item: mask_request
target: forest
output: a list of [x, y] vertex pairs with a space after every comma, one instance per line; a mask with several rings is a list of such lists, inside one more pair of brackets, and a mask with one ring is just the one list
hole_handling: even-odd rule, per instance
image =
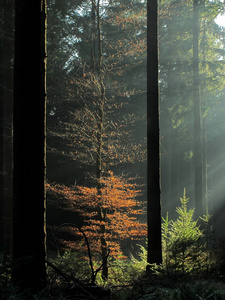
[[225, 142], [225, 6], [222, 0], [38, 0], [3, 0], [0, 4], [0, 223], [0, 299], [71, 300], [152, 300], [225, 300], [225, 166], [223, 162]]

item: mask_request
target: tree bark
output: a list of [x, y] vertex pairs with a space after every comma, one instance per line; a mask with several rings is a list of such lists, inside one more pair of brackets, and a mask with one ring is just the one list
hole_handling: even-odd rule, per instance
[[[98, 195], [101, 199], [102, 195], [102, 175], [103, 171], [102, 160], [102, 153], [103, 139], [102, 141], [103, 133], [103, 129], [104, 107], [104, 95], [102, 95], [103, 99], [101, 99], [101, 106], [99, 112], [99, 124], [97, 141], [98, 145], [97, 144], [98, 149], [97, 154], [97, 171], [96, 175], [97, 179], [97, 187]], [[100, 238], [101, 244], [102, 268], [102, 277], [104, 281], [108, 278], [108, 274], [107, 253], [107, 243], [105, 237], [106, 230], [105, 226], [106, 216], [106, 212], [105, 208], [103, 208], [101, 203], [97, 209], [98, 215], [98, 219], [101, 223], [100, 228], [101, 240]]]
[[46, 99], [46, 84], [45, 79], [46, 57], [46, 47], [45, 43], [46, 35], [46, 5], [45, 0], [34, 1], [26, 0], [15, 0], [15, 54], [14, 77], [14, 134], [13, 138], [14, 146], [14, 199], [13, 250], [14, 267], [13, 275], [13, 281], [23, 289], [30, 289], [33, 291], [37, 291], [43, 288], [46, 283], [46, 247], [45, 242], [46, 238], [45, 223], [45, 187], [46, 165], [45, 148], [46, 150], [46, 117], [45, 113]]
[[147, 211], [148, 233], [148, 263], [153, 263], [160, 264], [162, 261], [161, 228], [161, 214], [160, 169], [160, 148], [159, 141], [160, 143], [159, 122], [159, 100], [158, 77], [158, 31], [157, 0], [148, 0], [147, 4], [148, 16], [147, 45], [147, 123], [147, 153], [148, 157], [147, 164]]
[[[101, 23], [100, 8], [100, 4], [99, 0], [92, 0], [92, 29], [91, 36], [92, 34], [91, 42], [91, 62], [92, 72], [96, 74], [100, 88], [97, 103], [98, 101], [98, 123], [97, 146], [97, 152], [96, 167], [97, 171], [96, 174], [98, 195], [101, 199], [102, 193], [102, 183], [103, 166], [102, 162], [103, 148], [104, 121], [105, 97], [105, 92], [104, 81], [102, 72], [103, 64], [102, 44], [101, 35]], [[108, 266], [107, 259], [108, 255], [107, 250], [107, 242], [105, 238], [106, 229], [104, 224], [106, 217], [106, 210], [100, 204], [97, 208], [98, 219], [101, 223], [100, 228], [101, 240], [100, 238], [101, 246], [102, 270], [102, 277], [105, 281], [108, 277]]]
[[204, 117], [203, 121], [202, 132], [203, 130], [202, 137], [202, 153], [203, 171], [203, 208], [203, 212], [204, 214], [208, 214], [209, 212], [208, 193], [208, 170], [207, 151], [207, 133], [206, 124], [206, 120]]
[[[202, 118], [202, 178], [203, 190], [202, 188], [203, 194], [203, 213], [208, 215], [209, 211], [209, 205], [208, 200], [209, 202], [208, 195], [208, 155], [207, 150], [208, 146], [207, 135], [207, 125], [206, 120], [207, 116], [206, 116]], [[203, 33], [202, 54], [202, 67], [205, 73], [207, 72], [206, 67], [206, 46], [207, 48], [206, 41], [206, 31], [207, 23], [205, 18], [203, 21]], [[203, 82], [203, 86], [206, 86], [206, 81], [204, 76]], [[204, 5], [205, 7], [205, 3], [203, 3]]]
[[198, 0], [193, 0], [193, 90], [194, 112], [194, 156], [195, 178], [195, 197], [196, 215], [202, 215], [203, 209], [203, 190], [202, 169], [203, 171], [202, 164], [202, 155], [201, 134], [201, 107], [199, 91], [199, 84], [200, 86], [199, 77], [199, 44], [198, 46], [199, 40], [199, 8], [198, 10], [199, 5]]
[[91, 69], [94, 73], [96, 69], [96, 55], [95, 51], [96, 45], [95, 47], [96, 39], [96, 5], [95, 0], [92, 0], [92, 6], [91, 23]]
[[13, 59], [14, 51], [13, 47], [14, 43], [13, 30], [14, 18], [13, 20], [14, 6], [14, 1], [11, 0], [3, 2], [4, 13], [3, 42], [3, 247], [4, 261], [11, 259], [12, 253], [12, 219], [13, 211], [12, 204], [12, 188], [13, 184], [12, 180], [13, 164], [13, 131], [12, 133], [13, 127]]
[[[107, 243], [105, 238], [106, 230], [105, 226], [106, 216], [106, 209], [101, 206], [101, 203], [97, 209], [98, 211], [98, 219], [102, 224], [100, 225], [101, 241], [101, 246], [102, 266], [102, 277], [105, 281], [108, 277], [107, 250]], [[103, 106], [102, 104], [102, 108], [100, 111], [100, 122], [99, 126], [98, 147], [98, 151], [97, 156], [98, 154], [97, 163], [97, 185], [98, 195], [101, 199], [102, 195], [102, 182], [101, 184], [102, 178], [103, 169], [102, 164], [102, 146], [103, 140], [102, 142], [103, 130], [103, 116], [104, 112], [103, 110]]]

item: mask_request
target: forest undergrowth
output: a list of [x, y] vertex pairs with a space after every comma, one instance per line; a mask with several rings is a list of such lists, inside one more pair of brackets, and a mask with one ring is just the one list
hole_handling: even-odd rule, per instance
[[[69, 251], [49, 254], [47, 265], [49, 282], [47, 287], [37, 295], [32, 295], [29, 291], [20, 294], [11, 281], [12, 266], [8, 264], [1, 265], [0, 286], [0, 299], [34, 299], [38, 300], [57, 299], [62, 300], [71, 299], [128, 300], [145, 300], [149, 299], [176, 300], [221, 300], [225, 299], [225, 255], [224, 240], [217, 240], [211, 227], [209, 214], [194, 220], [194, 209], [188, 209], [188, 199], [185, 194], [180, 200], [180, 206], [176, 209], [178, 216], [175, 221], [169, 219], [168, 213], [162, 224], [162, 237], [163, 263], [159, 265], [151, 265], [147, 268], [147, 250], [145, 246], [138, 244], [139, 250], [135, 257], [132, 253], [128, 258], [116, 259], [108, 255], [109, 275], [107, 280], [103, 280], [101, 273], [102, 268], [101, 261], [94, 256], [87, 257], [77, 251]], [[146, 268], [150, 271], [146, 272]]]

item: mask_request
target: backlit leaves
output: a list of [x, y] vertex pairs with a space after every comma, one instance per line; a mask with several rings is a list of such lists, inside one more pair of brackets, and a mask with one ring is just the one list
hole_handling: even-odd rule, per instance
[[[51, 193], [65, 200], [70, 209], [79, 213], [83, 216], [84, 221], [84, 225], [82, 228], [90, 241], [92, 247], [97, 253], [101, 253], [100, 244], [101, 246], [100, 240], [103, 235], [107, 243], [107, 246], [110, 250], [110, 254], [115, 257], [122, 254], [120, 246], [121, 241], [128, 238], [133, 239], [140, 239], [147, 235], [147, 228], [145, 224], [137, 220], [137, 215], [143, 214], [143, 205], [136, 199], [141, 195], [141, 191], [131, 178], [128, 179], [114, 175], [113, 172], [109, 172], [108, 176], [101, 178], [101, 190], [100, 194], [96, 187], [91, 187], [81, 186], [71, 187], [60, 185], [47, 185], [47, 190]], [[80, 244], [67, 242], [66, 244], [76, 248], [77, 249], [85, 247], [85, 245], [80, 246]], [[99, 219], [99, 210], [102, 210], [104, 217]], [[79, 238], [80, 233], [74, 230], [74, 234]], [[101, 233], [101, 225], [106, 229], [104, 233]]]

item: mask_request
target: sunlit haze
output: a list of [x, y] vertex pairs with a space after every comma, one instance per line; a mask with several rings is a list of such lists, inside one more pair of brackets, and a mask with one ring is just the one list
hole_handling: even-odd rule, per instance
[[225, 0], [44, 0], [37, 0], [35, 6], [28, 0], [0, 0], [0, 299], [99, 299], [103, 300], [172, 299], [225, 299]]
[[225, 14], [221, 14], [217, 16], [219, 17], [216, 18], [216, 23], [220, 26], [221, 26], [225, 27]]

